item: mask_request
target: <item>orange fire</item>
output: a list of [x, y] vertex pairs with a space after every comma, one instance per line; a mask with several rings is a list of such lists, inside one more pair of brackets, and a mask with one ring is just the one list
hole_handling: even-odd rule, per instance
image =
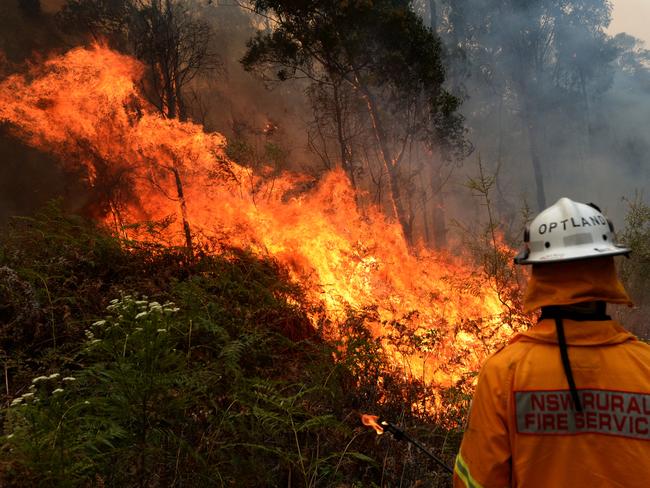
[[[166, 119], [157, 113], [137, 90], [144, 68], [135, 60], [100, 46], [75, 49], [32, 68], [25, 74], [13, 74], [0, 82], [0, 120], [23, 142], [57, 155], [65, 167], [83, 172], [90, 188], [102, 194], [102, 220], [127, 239], [154, 239], [169, 245], [185, 245], [189, 234], [194, 239], [210, 239], [275, 257], [308, 291], [310, 298], [323, 304], [330, 324], [340, 323], [350, 310], [373, 309], [367, 324], [407, 377], [422, 380], [432, 385], [447, 386], [479, 367], [486, 354], [513, 332], [511, 326], [503, 324], [504, 305], [481, 273], [458, 258], [423, 248], [409, 250], [398, 226], [374, 207], [359, 213], [353, 189], [342, 170], [329, 172], [315, 186], [308, 176], [287, 173], [280, 176], [261, 175], [228, 159], [225, 152], [226, 139], [218, 133], [207, 133], [197, 124]], [[341, 339], [335, 326], [329, 333]]]
[[378, 423], [379, 417], [374, 415], [362, 414], [361, 419], [363, 425], [371, 427], [376, 431], [377, 435], [380, 435], [384, 433], [383, 427]]

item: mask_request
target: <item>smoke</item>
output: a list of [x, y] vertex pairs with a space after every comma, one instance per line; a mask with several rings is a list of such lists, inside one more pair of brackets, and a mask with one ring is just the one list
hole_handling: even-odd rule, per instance
[[650, 103], [650, 65], [641, 41], [626, 35], [610, 36], [606, 33], [610, 20], [611, 3], [607, 0], [576, 0], [569, 2], [546, 0], [525, 3], [506, 0], [437, 0], [439, 22], [438, 30], [448, 46], [451, 84], [466, 100], [462, 107], [476, 151], [464, 165], [467, 176], [475, 175], [479, 156], [489, 172], [498, 174], [498, 205], [502, 216], [514, 216], [525, 203], [539, 211], [539, 184], [535, 179], [533, 160], [538, 159], [544, 187], [545, 205], [550, 205], [564, 195], [579, 201], [596, 203], [621, 226], [627, 209], [625, 198], [631, 198], [646, 186], [650, 177], [650, 136], [644, 126]]
[[[245, 54], [247, 41], [254, 36], [259, 29], [267, 27], [261, 19], [233, 2], [214, 2], [209, 5], [199, 2], [193, 3], [201, 17], [211, 26], [213, 34], [211, 49], [219, 55], [222, 65], [216, 76], [206, 77], [197, 80], [192, 87], [193, 118], [202, 123], [208, 131], [218, 131], [236, 144], [244, 141], [260, 160], [270, 165], [276, 164], [279, 169], [302, 170], [308, 165], [307, 142], [305, 123], [311, 116], [304, 92], [307, 86], [303, 83], [296, 82], [265, 84], [253, 74], [245, 71], [239, 61]], [[270, 161], [267, 154], [269, 146], [276, 147], [283, 155], [275, 161]], [[252, 164], [256, 161], [241, 162]]]
[[[245, 51], [247, 40], [252, 37], [260, 26], [256, 24], [259, 20], [233, 2], [197, 2], [191, 2], [193, 13], [208, 23], [212, 30], [211, 49], [220, 59], [220, 69], [194, 79], [186, 92], [192, 118], [205, 126], [206, 131], [218, 131], [226, 135], [235, 147], [246, 147], [245, 155], [251, 160], [241, 163], [255, 165], [274, 165], [279, 169], [303, 169], [308, 165], [307, 142], [304, 125], [309, 113], [304, 94], [305, 86], [298, 83], [280, 85], [271, 91], [253, 75], [244, 71], [239, 62]], [[92, 198], [92, 192], [78, 174], [68, 170], [52, 155], [21, 144], [6, 128], [0, 128], [0, 226], [13, 215], [30, 214], [53, 198], [61, 199], [64, 209], [82, 213]], [[0, 2], [0, 78], [26, 70], [29, 63], [37, 63], [79, 44], [88, 44], [90, 40], [85, 35], [62, 34], [57, 16], [66, 0], [41, 0], [39, 9], [30, 3], [29, 12], [18, 1]]]
[[[447, 46], [448, 84], [464, 98], [463, 111], [475, 150], [460, 170], [433, 160], [437, 157], [425, 152], [411, 154], [416, 173], [406, 175], [414, 202], [416, 234], [424, 237], [427, 225], [444, 204], [448, 228], [453, 228], [452, 221], [479, 221], [484, 213], [479, 201], [471, 201], [466, 185], [468, 178], [476, 176], [479, 157], [486, 172], [498, 174], [493, 199], [503, 227], [517, 229], [525, 203], [536, 210], [536, 190], [528, 125], [532, 125], [548, 206], [561, 196], [598, 203], [621, 227], [627, 206], [622, 197], [630, 198], [646, 186], [650, 177], [650, 139], [644, 125], [650, 102], [648, 56], [639, 40], [623, 35], [613, 38], [604, 33], [610, 20], [607, 0], [577, 0], [569, 3], [550, 0], [528, 2], [526, 8], [511, 0], [414, 1], [425, 22], [436, 21], [438, 31]], [[220, 56], [221, 70], [194, 80], [187, 95], [193, 119], [226, 136], [243, 164], [319, 174], [327, 163], [309, 148], [307, 128], [315, 117], [305, 93], [307, 82], [289, 81], [268, 87], [238, 63], [246, 49], [246, 43], [259, 29], [271, 27], [235, 2], [191, 2], [187, 3], [213, 28], [212, 50]], [[76, 176], [64, 173], [50, 156], [20, 145], [2, 131], [0, 139], [1, 170], [0, 222], [13, 213], [28, 213], [53, 196], [63, 196], [73, 208], [84, 204]], [[60, 34], [54, 17], [64, 0], [41, 0], [41, 14], [35, 18], [24, 14], [17, 1], [1, 2], [0, 75], [13, 71], [25, 60], [65, 49], [81, 41]], [[383, 204], [377, 184], [382, 172], [367, 164], [374, 154], [360, 155], [372, 141], [357, 146], [356, 165], [366, 202]], [[547, 52], [533, 52], [533, 38], [520, 35], [526, 30], [551, 41]], [[417, 174], [418, 169], [433, 166], [444, 168], [438, 178], [445, 186], [435, 189], [429, 173]], [[362, 120], [351, 130], [356, 133], [365, 131]]]

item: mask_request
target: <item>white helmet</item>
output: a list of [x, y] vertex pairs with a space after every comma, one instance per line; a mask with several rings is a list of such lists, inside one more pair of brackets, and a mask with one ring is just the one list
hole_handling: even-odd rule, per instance
[[573, 201], [568, 198], [561, 198], [555, 204], [541, 212], [530, 224], [526, 230], [524, 237], [525, 247], [515, 259], [515, 264], [530, 264], [569, 261], [598, 257], [628, 254], [630, 249], [616, 244], [613, 225], [601, 212], [599, 208], [592, 204], [585, 204]]

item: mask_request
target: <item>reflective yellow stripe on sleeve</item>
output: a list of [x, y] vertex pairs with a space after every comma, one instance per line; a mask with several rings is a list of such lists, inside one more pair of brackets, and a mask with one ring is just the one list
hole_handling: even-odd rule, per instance
[[467, 488], [483, 488], [480, 484], [474, 480], [470, 473], [469, 469], [466, 464], [459, 452], [456, 458], [455, 471], [458, 476], [465, 484]]

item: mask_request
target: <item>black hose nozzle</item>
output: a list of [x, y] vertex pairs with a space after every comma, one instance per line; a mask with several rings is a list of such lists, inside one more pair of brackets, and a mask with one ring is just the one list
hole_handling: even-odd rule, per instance
[[416, 440], [390, 422], [385, 420], [380, 420], [379, 423], [384, 430], [390, 432], [396, 440], [404, 440], [412, 444], [428, 456], [449, 473], [453, 475], [453, 470], [442, 460], [431, 452]]

